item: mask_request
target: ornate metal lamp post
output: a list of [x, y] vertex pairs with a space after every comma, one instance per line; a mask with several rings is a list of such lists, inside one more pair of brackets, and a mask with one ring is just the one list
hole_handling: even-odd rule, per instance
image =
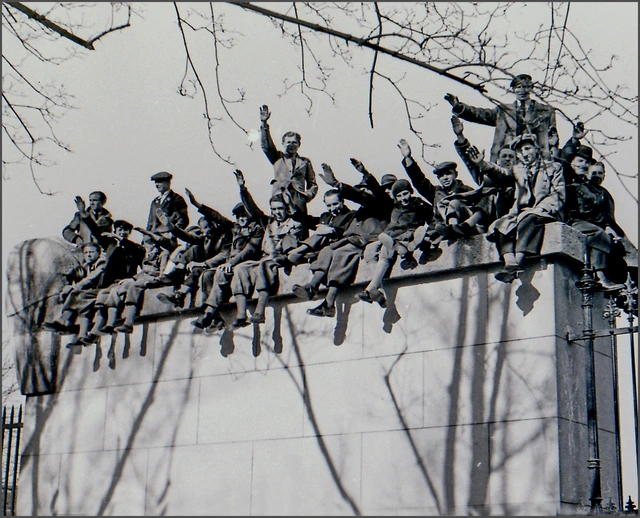
[[595, 337], [592, 320], [593, 298], [596, 288], [595, 272], [591, 265], [588, 251], [586, 251], [582, 278], [575, 284], [582, 294], [583, 322], [584, 329], [583, 335], [586, 345], [586, 375], [587, 417], [589, 448], [590, 455], [588, 465], [592, 472], [590, 498], [590, 514], [602, 514], [601, 466], [597, 422], [596, 382], [594, 341]]

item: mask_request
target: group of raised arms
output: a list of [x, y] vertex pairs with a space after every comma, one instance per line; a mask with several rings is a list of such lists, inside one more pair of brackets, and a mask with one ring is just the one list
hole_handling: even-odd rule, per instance
[[[100, 335], [132, 332], [147, 288], [173, 287], [156, 295], [164, 303], [177, 309], [197, 307], [203, 312], [191, 323], [208, 334], [263, 323], [269, 298], [279, 292], [281, 271], [288, 276], [296, 265], [308, 263], [311, 277], [305, 284], [293, 284], [294, 296], [313, 301], [325, 286], [324, 299], [306, 313], [319, 317], [335, 317], [337, 293], [354, 282], [361, 261], [375, 264], [370, 281], [357, 297], [364, 302], [387, 306], [382, 280], [397, 260], [405, 271], [440, 258], [442, 246], [481, 233], [496, 246], [503, 265], [494, 278], [508, 284], [522, 276], [525, 258], [540, 255], [546, 223], [563, 222], [585, 235], [590, 259], [602, 291], [615, 292], [625, 286], [623, 231], [615, 221], [613, 197], [602, 185], [606, 166], [594, 158], [593, 149], [580, 143], [587, 132], [581, 123], [576, 123], [566, 144], [560, 148], [554, 109], [530, 98], [534, 83], [528, 74], [519, 74], [510, 82], [517, 101], [488, 108], [469, 106], [450, 93], [443, 97], [452, 107], [451, 125], [455, 151], [476, 185], [467, 185], [458, 178], [458, 163], [449, 160], [438, 164], [431, 171], [436, 181], [430, 180], [416, 161], [406, 140], [399, 140], [398, 146], [406, 178], [384, 173], [379, 180], [355, 157], [350, 162], [363, 178], [353, 186], [338, 179], [329, 164], [322, 163], [319, 175], [328, 188], [322, 195], [327, 210], [318, 216], [309, 213], [307, 205], [319, 192], [312, 161], [298, 154], [302, 136], [292, 131], [283, 134], [281, 150], [273, 143], [268, 122], [271, 114], [267, 105], [260, 107], [261, 148], [273, 167], [268, 213], [259, 208], [247, 187], [242, 170], [233, 170], [241, 198], [228, 217], [199, 201], [189, 189], [185, 189], [186, 199], [201, 214], [195, 226], [189, 226], [188, 202], [171, 188], [172, 174], [163, 171], [150, 176], [160, 194], [152, 201], [146, 228], [136, 227], [124, 220], [114, 220], [105, 206], [108, 197], [100, 191], [90, 193], [87, 207], [82, 197], [75, 197], [77, 212], [62, 237], [82, 248], [83, 263], [64, 273], [65, 284], [58, 295], [61, 308], [57, 318], [42, 325], [55, 333], [77, 335], [69, 345], [95, 344]], [[463, 120], [495, 127], [489, 158], [464, 136]], [[234, 322], [226, 323], [219, 310], [233, 295], [237, 308]], [[134, 230], [142, 235], [141, 244], [128, 239]], [[258, 299], [249, 316], [248, 299]]]

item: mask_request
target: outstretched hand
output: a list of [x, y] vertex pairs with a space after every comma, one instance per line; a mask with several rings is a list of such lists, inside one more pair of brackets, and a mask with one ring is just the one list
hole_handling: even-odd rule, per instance
[[408, 143], [405, 139], [400, 139], [398, 146], [401, 152], [403, 157], [406, 158], [411, 156], [411, 149]]
[[271, 114], [269, 110], [267, 105], [262, 105], [260, 108], [260, 119], [262, 123], [267, 122]]
[[187, 188], [185, 188], [185, 192], [187, 195], [190, 203], [196, 207], [200, 209], [201, 203], [198, 202], [191, 191]]
[[476, 146], [471, 146], [466, 152], [466, 154], [470, 161], [474, 163], [475, 164], [479, 164], [480, 162], [484, 160], [485, 152], [484, 150], [480, 151], [479, 150]]
[[461, 119], [460, 118], [456, 116], [452, 116], [451, 119], [451, 123], [454, 134], [459, 137], [463, 135], [464, 126]]
[[74, 199], [78, 212], [82, 213], [86, 212], [86, 206], [84, 201], [82, 197], [78, 196], [77, 195]]
[[366, 169], [365, 168], [362, 162], [354, 158], [350, 158], [351, 163], [358, 172], [363, 173], [364, 173]]
[[335, 186], [339, 183], [332, 170], [330, 166], [326, 163], [322, 163], [321, 166], [323, 172], [319, 174], [323, 181], [330, 186]]
[[458, 100], [457, 96], [454, 95], [450, 93], [446, 93], [448, 94], [445, 94], [444, 99], [454, 108], [459, 104], [459, 100]]
[[585, 137], [589, 130], [585, 129], [584, 122], [580, 121], [579, 121], [574, 125], [573, 130], [573, 136], [574, 138], [579, 140]]
[[245, 185], [245, 181], [244, 176], [242, 171], [238, 169], [237, 169], [233, 171], [234, 176], [235, 175], [237, 183], [239, 187], [243, 187]]

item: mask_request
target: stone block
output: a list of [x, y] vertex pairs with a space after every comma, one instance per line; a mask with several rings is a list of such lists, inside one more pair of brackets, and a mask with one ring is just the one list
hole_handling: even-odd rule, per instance
[[149, 458], [147, 472], [146, 515], [151, 516], [249, 516], [251, 509], [252, 468], [252, 447], [249, 443], [214, 444], [168, 448], [156, 448], [149, 450]]

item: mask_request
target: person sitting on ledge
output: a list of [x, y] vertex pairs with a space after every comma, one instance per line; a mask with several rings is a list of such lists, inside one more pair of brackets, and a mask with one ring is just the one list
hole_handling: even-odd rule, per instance
[[316, 295], [321, 284], [325, 284], [328, 288], [325, 299], [317, 307], [308, 309], [307, 313], [313, 316], [324, 317], [334, 317], [336, 313], [335, 303], [340, 288], [351, 285], [357, 274], [360, 260], [366, 246], [377, 239], [380, 233], [387, 225], [389, 216], [382, 211], [377, 197], [373, 195], [364, 182], [354, 186], [338, 181], [329, 165], [322, 164], [323, 173], [319, 175], [329, 186], [337, 188], [344, 198], [360, 204], [344, 233], [342, 238], [321, 249], [316, 260], [309, 265], [313, 276], [309, 283], [303, 285], [293, 284], [292, 291], [297, 297], [311, 301]]
[[96, 310], [91, 331], [92, 336], [111, 334], [115, 331], [121, 333], [129, 334], [133, 332], [134, 321], [139, 312], [145, 290], [149, 288], [164, 286], [165, 284], [159, 280], [166, 265], [169, 252], [149, 235], [144, 235], [142, 242], [145, 252], [139, 272], [130, 278], [122, 279], [114, 285], [101, 291], [96, 302]]
[[522, 262], [526, 256], [537, 255], [541, 251], [546, 223], [562, 220], [566, 191], [562, 165], [557, 162], [545, 161], [537, 144], [537, 137], [533, 134], [523, 134], [512, 140], [511, 147], [515, 150], [517, 160], [512, 169], [505, 169], [483, 159], [485, 153], [472, 146], [467, 152], [469, 158], [497, 183], [503, 182], [507, 185], [515, 185], [516, 191], [515, 202], [509, 213], [493, 222], [489, 228], [486, 239], [495, 243], [501, 259], [504, 263], [503, 269], [494, 276], [500, 282], [511, 283], [523, 273]]
[[[77, 337], [68, 345], [83, 345], [82, 339], [88, 335], [91, 320], [89, 313], [93, 314], [95, 295], [102, 279], [106, 263], [100, 247], [97, 243], [89, 242], [82, 245], [83, 260], [82, 264], [74, 267], [63, 274], [67, 283], [58, 294], [58, 301], [63, 304], [60, 310], [60, 315], [54, 320], [50, 322], [44, 322], [43, 328], [47, 330], [62, 334], [71, 334], [77, 331]], [[79, 326], [73, 325], [77, 318]], [[86, 293], [91, 293], [90, 297], [86, 297]]]
[[[236, 318], [230, 329], [236, 329], [247, 326], [251, 323], [258, 324], [265, 322], [265, 311], [269, 296], [276, 294], [279, 287], [279, 267], [286, 263], [286, 254], [296, 248], [303, 233], [303, 225], [290, 216], [284, 199], [281, 194], [274, 194], [269, 201], [271, 216], [267, 216], [256, 204], [246, 186], [243, 173], [239, 170], [234, 171], [240, 191], [241, 200], [248, 214], [264, 228], [264, 235], [261, 246], [262, 257], [255, 260], [246, 260], [236, 265], [231, 283], [231, 289], [236, 301]], [[247, 318], [247, 299], [252, 296], [255, 290], [258, 296], [255, 309], [250, 319]]]
[[[104, 206], [107, 200], [106, 195], [101, 191], [94, 191], [89, 194], [89, 206], [86, 210], [86, 214], [96, 225], [100, 233], [105, 232], [111, 232], [114, 221], [110, 212]], [[89, 242], [97, 242], [95, 235], [89, 228], [86, 223], [86, 218], [81, 217], [81, 210], [75, 213], [73, 220], [63, 229], [62, 234], [65, 240], [73, 244], [80, 245]], [[74, 200], [77, 206], [82, 199], [80, 196], [76, 196]]]
[[403, 156], [402, 164], [415, 190], [433, 206], [433, 216], [426, 226], [420, 231], [420, 235], [425, 237], [424, 241], [418, 239], [416, 246], [420, 247], [423, 251], [420, 262], [423, 264], [439, 256], [438, 250], [440, 242], [445, 238], [452, 242], [459, 237], [478, 234], [477, 224], [480, 220], [481, 213], [476, 211], [461, 199], [457, 199], [453, 196], [471, 192], [475, 190], [458, 179], [457, 164], [450, 161], [442, 162], [434, 168], [433, 173], [438, 179], [440, 185], [436, 186], [428, 179], [411, 155], [411, 149], [406, 140], [400, 139], [398, 146]]
[[[400, 179], [394, 183], [392, 190], [396, 203], [391, 215], [391, 221], [378, 238], [382, 246], [379, 252], [379, 256], [373, 276], [365, 290], [356, 295], [359, 299], [369, 303], [375, 301], [382, 307], [386, 307], [386, 298], [379, 289], [383, 278], [398, 256], [402, 259], [401, 265], [402, 269], [411, 269], [417, 267], [417, 262], [411, 253], [415, 248], [415, 243], [411, 243], [416, 239], [415, 232], [420, 227], [425, 227], [427, 221], [431, 220], [432, 210], [430, 205], [420, 197], [412, 196], [413, 190], [408, 180]], [[417, 238], [422, 241], [423, 235]]]
[[[601, 186], [605, 176], [605, 165], [601, 162], [596, 162], [591, 156], [591, 149], [581, 145], [575, 152], [576, 156], [580, 155], [591, 163], [586, 174], [580, 174], [581, 169], [575, 170], [575, 180], [566, 186], [567, 192], [567, 201], [565, 207], [567, 223], [587, 237], [587, 245], [591, 265], [594, 269], [601, 287], [605, 291], [610, 292], [623, 290], [627, 267], [623, 257], [625, 253], [624, 247], [621, 241], [625, 237], [625, 233], [615, 220], [615, 212], [614, 201], [608, 190]], [[614, 282], [607, 277], [607, 271], [612, 275], [616, 275], [619, 282]], [[618, 264], [619, 268], [612, 268], [613, 264]]]
[[204, 304], [205, 310], [203, 315], [191, 322], [192, 325], [209, 333], [224, 329], [226, 324], [219, 311], [220, 306], [231, 298], [231, 282], [236, 265], [244, 261], [259, 259], [261, 255], [261, 246], [264, 233], [263, 227], [249, 215], [243, 203], [239, 202], [233, 209], [232, 213], [236, 219], [232, 232], [232, 244], [223, 264], [205, 271], [200, 278], [200, 289], [205, 298]]
[[184, 189], [191, 204], [195, 206], [202, 215], [198, 221], [199, 233], [188, 232], [170, 222], [167, 217], [162, 214], [158, 215], [162, 224], [166, 225], [173, 236], [189, 244], [185, 251], [175, 260], [175, 270], [165, 277], [177, 288], [171, 296], [164, 293], [157, 294], [157, 298], [162, 302], [171, 304], [177, 308], [183, 308], [187, 294], [191, 294], [190, 302], [192, 306], [199, 287], [199, 279], [206, 269], [216, 267], [225, 261], [231, 246], [231, 237], [233, 222], [214, 209], [198, 202], [190, 190]]

